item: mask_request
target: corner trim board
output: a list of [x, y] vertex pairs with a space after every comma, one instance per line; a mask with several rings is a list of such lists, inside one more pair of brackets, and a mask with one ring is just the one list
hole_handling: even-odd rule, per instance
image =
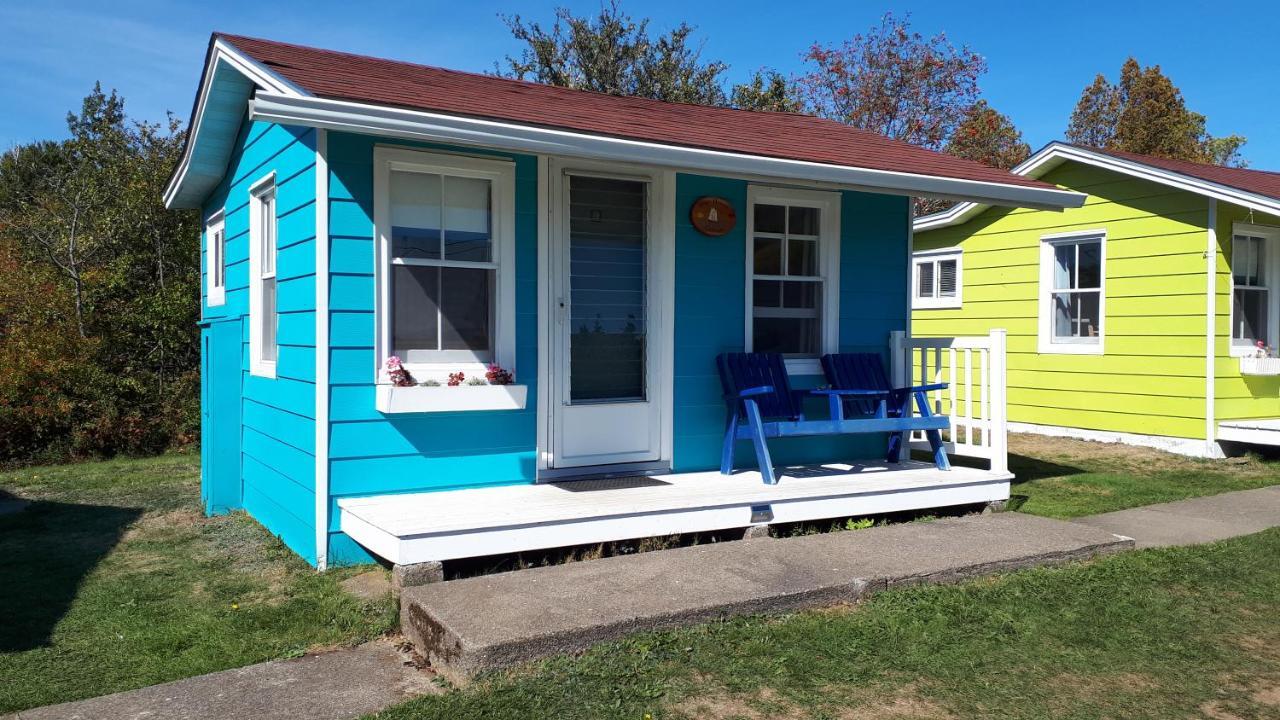
[[315, 180], [315, 245], [316, 249], [315, 316], [315, 456], [315, 522], [316, 566], [321, 572], [327, 568], [329, 525], [329, 368], [329, 284], [330, 265], [329, 240], [329, 173], [327, 159], [327, 130], [317, 129], [316, 135]]

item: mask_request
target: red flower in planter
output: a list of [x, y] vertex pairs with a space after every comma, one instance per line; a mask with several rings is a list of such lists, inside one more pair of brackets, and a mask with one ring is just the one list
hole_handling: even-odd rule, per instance
[[448, 379], [447, 386], [460, 386], [465, 380], [465, 375], [462, 371], [454, 373], [450, 373]]
[[404, 387], [414, 386], [416, 383], [409, 372], [403, 366], [399, 357], [393, 355], [388, 358], [386, 362], [386, 366], [388, 377], [393, 386]]
[[511, 372], [496, 364], [489, 364], [485, 377], [489, 384], [494, 385], [509, 385], [514, 383], [514, 378]]

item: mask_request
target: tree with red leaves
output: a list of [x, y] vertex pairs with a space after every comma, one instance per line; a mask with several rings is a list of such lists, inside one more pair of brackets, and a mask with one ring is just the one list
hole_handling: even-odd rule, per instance
[[967, 47], [954, 47], [942, 33], [928, 39], [910, 29], [909, 17], [898, 18], [886, 13], [879, 25], [836, 46], [813, 45], [803, 57], [817, 67], [797, 79], [810, 111], [816, 114], [931, 149], [943, 149], [979, 98], [978, 78], [987, 70], [985, 60]]

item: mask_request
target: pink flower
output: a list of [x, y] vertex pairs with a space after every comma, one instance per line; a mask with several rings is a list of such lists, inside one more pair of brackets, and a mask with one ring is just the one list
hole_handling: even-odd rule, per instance
[[397, 356], [394, 355], [389, 357], [386, 362], [386, 366], [388, 370], [394, 370], [399, 369], [402, 365], [401, 359]]

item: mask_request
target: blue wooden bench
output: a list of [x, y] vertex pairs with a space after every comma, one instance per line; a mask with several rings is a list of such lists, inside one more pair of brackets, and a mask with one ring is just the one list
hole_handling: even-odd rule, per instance
[[[879, 391], [877, 398], [866, 396], [846, 396], [843, 401], [845, 417], [870, 417], [911, 418], [910, 406], [914, 398], [921, 419], [934, 417], [926, 393], [933, 390], [945, 389], [948, 385], [944, 383], [894, 388], [885, 370], [880, 355], [875, 353], [840, 353], [824, 355], [821, 360], [827, 382], [833, 388], [847, 389], [851, 388]], [[925, 430], [938, 469], [949, 469], [950, 465], [943, 447], [939, 428], [915, 428]], [[900, 454], [900, 449], [907, 441], [907, 430], [890, 434], [886, 455], [887, 461], [896, 462]], [[950, 427], [946, 422], [941, 429]]]
[[[940, 469], [949, 469], [938, 431], [950, 427], [947, 417], [927, 415], [927, 401], [921, 417], [911, 417], [909, 413], [891, 416], [888, 409], [893, 389], [875, 388], [828, 388], [809, 390], [793, 390], [790, 386], [782, 355], [774, 353], [726, 353], [717, 356], [717, 365], [728, 412], [722, 450], [721, 473], [728, 475], [733, 473], [733, 455], [737, 440], [750, 440], [753, 444], [760, 472], [766, 484], [776, 484], [777, 480], [768, 449], [767, 439], [771, 438], [868, 433], [904, 433], [916, 430], [932, 431], [931, 443], [936, 437], [935, 458]], [[812, 420], [805, 417], [803, 403], [807, 397], [826, 397], [829, 414], [828, 419]], [[846, 401], [858, 400], [877, 410], [861, 417], [845, 417]]]

